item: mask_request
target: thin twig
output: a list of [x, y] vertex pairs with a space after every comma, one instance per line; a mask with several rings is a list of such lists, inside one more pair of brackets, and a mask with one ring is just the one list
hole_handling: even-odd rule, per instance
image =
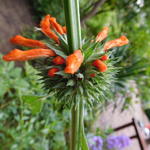
[[99, 8], [107, 1], [105, 0], [99, 0], [93, 4], [93, 6], [92, 10], [85, 15], [81, 20], [81, 24], [83, 25], [86, 20], [93, 16], [97, 13]]

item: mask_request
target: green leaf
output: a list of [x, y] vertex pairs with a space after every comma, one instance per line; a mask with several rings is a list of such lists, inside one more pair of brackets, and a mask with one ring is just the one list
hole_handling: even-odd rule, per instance
[[37, 114], [37, 113], [41, 112], [42, 106], [43, 106], [43, 102], [42, 99], [41, 101], [42, 97], [33, 95], [34, 96], [30, 95], [25, 95], [27, 96], [22, 96], [22, 99], [25, 104], [30, 108], [33, 114]]
[[88, 145], [86, 138], [86, 137], [83, 131], [82, 130], [81, 143], [82, 150], [89, 150]]
[[51, 49], [58, 55], [66, 59], [66, 57], [67, 57], [65, 53], [63, 52], [58, 48], [51, 45], [47, 43], [47, 46]]
[[70, 77], [70, 74], [66, 74], [64, 71], [60, 71], [55, 74], [61, 75], [66, 78]]
[[85, 78], [83, 77], [85, 76], [81, 73], [76, 74], [77, 77], [81, 79]]
[[74, 86], [75, 84], [74, 80], [68, 80], [66, 87], [67, 86]]

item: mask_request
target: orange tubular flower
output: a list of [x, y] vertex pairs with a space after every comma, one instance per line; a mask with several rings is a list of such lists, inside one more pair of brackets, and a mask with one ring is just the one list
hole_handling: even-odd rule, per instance
[[64, 26], [62, 27], [65, 34], [67, 33], [67, 31], [66, 26]]
[[96, 75], [97, 74], [93, 73], [91, 74], [90, 75], [91, 79], [92, 78], [96, 76]]
[[23, 61], [35, 59], [41, 57], [47, 57], [56, 56], [55, 52], [49, 49], [33, 49], [25, 51], [24, 51], [17, 49], [15, 49], [13, 50], [7, 54], [3, 56], [3, 60], [8, 61]]
[[50, 22], [52, 26], [58, 33], [63, 34], [64, 34], [64, 32], [63, 27], [59, 24], [57, 23], [56, 18], [52, 17], [50, 18]]
[[66, 59], [66, 67], [64, 71], [66, 72], [64, 73], [73, 74], [78, 71], [78, 70], [80, 67], [82, 63], [84, 58], [83, 57], [82, 52], [81, 54], [81, 50], [76, 50], [73, 54], [69, 55]]
[[60, 70], [57, 68], [51, 68], [48, 72], [48, 76], [53, 77], [56, 75], [54, 74]]
[[109, 28], [108, 27], [104, 27], [102, 30], [102, 31], [99, 32], [96, 38], [96, 42], [100, 42], [105, 39], [108, 35]]
[[107, 55], [103, 55], [100, 59], [102, 61], [107, 61], [109, 59]]
[[37, 40], [29, 39], [19, 35], [15, 35], [17, 36], [12, 37], [10, 40], [11, 43], [23, 46], [31, 47], [36, 48], [36, 47], [43, 48], [49, 48], [42, 42]]
[[50, 21], [50, 15], [48, 15], [44, 17], [40, 24], [41, 28], [43, 33], [52, 39], [57, 43], [60, 44], [59, 38], [58, 37], [55, 33], [51, 31], [50, 26], [51, 26]]
[[125, 45], [129, 43], [129, 41], [126, 36], [121, 36], [120, 38], [106, 42], [106, 44], [104, 46], [104, 51], [108, 51], [107, 50], [115, 47], [119, 47]]
[[107, 69], [107, 65], [100, 60], [96, 59], [98, 60], [96, 60], [93, 62], [93, 66], [94, 66], [101, 72], [105, 72]]
[[55, 57], [52, 61], [55, 65], [60, 65], [65, 64], [65, 59], [63, 57], [59, 56]]

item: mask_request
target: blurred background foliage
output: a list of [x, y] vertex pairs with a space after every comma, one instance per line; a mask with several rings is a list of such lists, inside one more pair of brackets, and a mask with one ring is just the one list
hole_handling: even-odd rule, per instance
[[24, 68], [15, 67], [13, 62], [9, 63], [3, 62], [5, 61], [0, 60], [0, 79], [1, 83], [0, 92], [0, 147], [1, 150], [7, 149], [12, 150], [38, 150], [36, 149], [45, 150], [54, 149], [58, 150], [65, 149], [65, 145], [66, 143], [64, 134], [67, 131], [69, 122], [68, 121], [69, 116], [68, 110], [62, 110], [56, 111], [56, 107], [55, 102], [51, 97], [47, 97], [41, 87], [41, 84], [37, 82], [38, 79], [36, 75], [36, 71], [32, 67], [26, 63]]
[[[0, 79], [1, 83], [0, 92], [0, 144], [0, 149], [21, 150], [50, 150], [48, 149], [57, 150], [65, 149], [65, 145], [68, 134], [68, 120], [69, 116], [68, 110], [59, 109], [59, 111], [56, 111], [56, 107], [55, 100], [45, 94], [41, 87], [41, 83], [37, 83], [38, 77], [36, 74], [37, 72], [26, 63], [23, 68], [15, 67], [14, 63], [6, 63], [0, 60]], [[127, 90], [133, 91], [128, 84], [128, 80], [135, 80], [139, 91], [139, 96], [148, 116], [150, 116], [150, 102], [149, 98], [150, 88], [150, 14], [150, 0], [121, 0], [123, 1], [116, 0], [80, 0], [81, 4], [81, 18], [83, 35], [87, 37], [94, 36], [105, 26], [109, 26], [110, 28], [109, 38], [113, 39], [117, 38], [124, 33], [130, 40], [130, 44], [121, 48], [116, 48], [112, 54], [119, 59], [115, 65], [121, 69], [117, 75], [118, 80], [115, 85], [114, 95], [118, 92], [125, 95]], [[38, 23], [44, 15], [49, 14], [56, 17], [59, 22], [64, 25], [64, 16], [62, 0], [35, 0], [29, 1], [34, 14], [34, 21]], [[41, 34], [33, 32], [33, 29], [26, 29], [22, 34], [26, 36], [35, 39], [41, 38]], [[89, 129], [93, 120], [92, 114], [86, 117], [86, 122], [87, 129]], [[124, 99], [124, 107], [126, 108], [130, 107], [132, 100], [128, 97]], [[94, 109], [94, 115], [99, 110], [99, 107]]]

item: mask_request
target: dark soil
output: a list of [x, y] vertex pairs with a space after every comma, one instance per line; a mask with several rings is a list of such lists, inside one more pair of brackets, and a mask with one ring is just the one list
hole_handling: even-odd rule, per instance
[[17, 34], [20, 34], [21, 31], [28, 27], [30, 27], [34, 25], [32, 12], [30, 6], [28, 2], [28, 0], [0, 0], [0, 53], [6, 53], [15, 47], [11, 44], [9, 42], [10, 37], [11, 37]]

